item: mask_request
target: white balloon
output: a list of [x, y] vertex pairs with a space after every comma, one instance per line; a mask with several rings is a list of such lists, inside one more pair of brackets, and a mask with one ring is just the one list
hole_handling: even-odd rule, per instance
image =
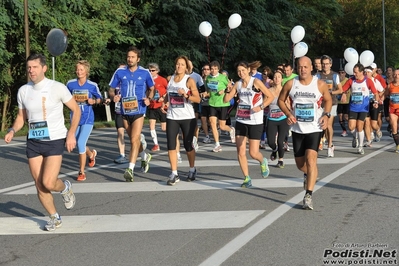
[[353, 69], [355, 65], [356, 63], [357, 65], [357, 61], [355, 62], [348, 62], [345, 66], [345, 72], [350, 75], [353, 75]]
[[353, 48], [350, 47], [348, 48], [344, 51], [344, 57], [347, 62], [353, 62], [357, 63], [359, 59], [359, 56], [357, 51]]
[[228, 24], [230, 29], [234, 29], [241, 25], [242, 20], [241, 16], [237, 13], [235, 13], [233, 14], [229, 17]]
[[304, 42], [301, 42], [297, 43], [294, 47], [294, 54], [295, 58], [299, 58], [300, 57], [305, 56], [308, 51], [308, 45]]
[[203, 21], [199, 26], [199, 30], [202, 35], [206, 37], [207, 37], [211, 34], [212, 30], [212, 25], [207, 21]]
[[360, 63], [365, 67], [370, 66], [374, 61], [374, 55], [370, 50], [366, 50], [362, 52], [360, 56]]
[[294, 27], [291, 32], [291, 39], [294, 44], [298, 43], [299, 42], [304, 38], [305, 34], [305, 30], [302, 26], [298, 25]]

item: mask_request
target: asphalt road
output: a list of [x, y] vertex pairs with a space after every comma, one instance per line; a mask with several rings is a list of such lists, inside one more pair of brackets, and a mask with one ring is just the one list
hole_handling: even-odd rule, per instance
[[[63, 226], [54, 232], [46, 232], [41, 229], [47, 220], [47, 215], [37, 198], [26, 160], [24, 138], [17, 138], [8, 146], [0, 139], [0, 176], [0, 265], [234, 265], [332, 265], [332, 260], [342, 260], [340, 265], [378, 265], [384, 261], [393, 260], [389, 265], [396, 265], [399, 242], [398, 222], [399, 218], [399, 154], [395, 154], [393, 140], [384, 132], [383, 140], [364, 150], [366, 155], [359, 155], [351, 146], [351, 137], [340, 137], [337, 127], [334, 142], [336, 149], [334, 158], [326, 158], [327, 150], [320, 151], [318, 162], [320, 180], [314, 193], [314, 211], [301, 210], [303, 194], [302, 175], [295, 167], [292, 151], [285, 154], [285, 169], [275, 167], [276, 162], [270, 162], [271, 175], [266, 179], [261, 178], [259, 165], [250, 159], [250, 171], [254, 186], [249, 189], [240, 188], [242, 174], [237, 162], [234, 144], [230, 143], [228, 136], [222, 136], [223, 152], [212, 153], [213, 144], [201, 144], [196, 161], [199, 178], [194, 182], [185, 182], [188, 169], [187, 160], [183, 151], [183, 163], [178, 166], [182, 181], [175, 186], [167, 186], [166, 181], [170, 172], [166, 150], [165, 135], [159, 132], [161, 151], [153, 153], [150, 170], [144, 175], [136, 167], [134, 183], [124, 183], [123, 173], [128, 164], [117, 165], [112, 162], [117, 156], [116, 133], [114, 129], [94, 130], [87, 144], [98, 151], [96, 167], [86, 169], [87, 181], [77, 183], [76, 179], [78, 167], [78, 156], [76, 150], [72, 154], [65, 153], [60, 178], [71, 180], [77, 199], [74, 209], [67, 211], [59, 194], [54, 194], [57, 209], [63, 219]], [[144, 131], [150, 149], [153, 145], [147, 127]], [[268, 148], [263, 153], [268, 158], [271, 152]]]

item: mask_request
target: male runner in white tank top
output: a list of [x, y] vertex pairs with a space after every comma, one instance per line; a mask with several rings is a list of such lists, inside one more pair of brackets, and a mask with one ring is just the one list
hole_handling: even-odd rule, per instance
[[[287, 82], [284, 86], [280, 94], [278, 101], [280, 109], [284, 112], [287, 117], [287, 123], [291, 126], [295, 160], [298, 169], [304, 172], [304, 188], [306, 191], [303, 201], [303, 208], [313, 210], [312, 194], [318, 174], [317, 162], [318, 150], [318, 146], [322, 135], [322, 131], [326, 129], [328, 124], [328, 120], [331, 116], [332, 100], [327, 84], [323, 81], [318, 79], [312, 75], [312, 63], [309, 57], [302, 57], [298, 59], [297, 66], [299, 76]], [[290, 112], [285, 102], [289, 96], [292, 107]], [[324, 114], [321, 105], [324, 101]]]

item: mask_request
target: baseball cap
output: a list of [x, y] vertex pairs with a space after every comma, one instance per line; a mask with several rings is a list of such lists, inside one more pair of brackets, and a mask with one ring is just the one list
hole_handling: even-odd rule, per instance
[[373, 69], [377, 68], [377, 67], [376, 63], [373, 63], [369, 66]]

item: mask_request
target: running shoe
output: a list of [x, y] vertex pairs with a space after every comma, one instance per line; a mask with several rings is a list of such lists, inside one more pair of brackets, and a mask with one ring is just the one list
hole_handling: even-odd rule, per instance
[[209, 136], [207, 136], [203, 139], [203, 143], [207, 143], [207, 144], [211, 143], [211, 140]]
[[376, 142], [380, 142], [380, 141], [382, 137], [382, 135], [383, 135], [381, 130], [378, 130], [376, 133], [375, 143]]
[[362, 155], [364, 155], [364, 151], [363, 147], [359, 147], [358, 149], [358, 153]]
[[304, 180], [303, 181], [303, 186], [304, 190], [306, 190], [307, 182], [307, 174], [304, 173], [303, 176]]
[[128, 182], [133, 182], [134, 176], [133, 170], [129, 168], [127, 168], [124, 173], [124, 177], [127, 183]]
[[394, 152], [399, 153], [399, 145], [396, 146], [396, 151]]
[[93, 152], [92, 157], [89, 157], [88, 164], [89, 167], [94, 167], [96, 162], [97, 151], [94, 149], [93, 148], [92, 154]]
[[147, 146], [147, 142], [146, 142], [144, 134], [140, 134], [140, 141], [143, 148], [143, 151], [145, 151]]
[[235, 137], [235, 133], [236, 131], [234, 127], [231, 127], [230, 136], [232, 144], [233, 143], [237, 142], [236, 141]]
[[271, 161], [274, 161], [276, 159], [277, 155], [277, 150], [274, 151], [273, 150], [270, 156]]
[[352, 146], [353, 148], [357, 148], [359, 145], [358, 139], [354, 136], [353, 137], [352, 142]]
[[367, 141], [364, 143], [364, 147], [372, 147], [372, 141], [370, 140], [371, 141]]
[[194, 147], [195, 152], [197, 152], [199, 148], [198, 141], [197, 142], [197, 137], [195, 136], [193, 136], [192, 145], [193, 149]]
[[179, 182], [180, 180], [179, 176], [172, 173], [171, 173], [167, 182], [167, 185], [171, 185], [172, 186]]
[[269, 176], [270, 172], [268, 165], [268, 162], [266, 158], [263, 158], [263, 162], [260, 164], [262, 177], [265, 178], [267, 178]]
[[65, 192], [61, 192], [61, 196], [62, 196], [65, 208], [69, 210], [70, 209], [72, 209], [75, 205], [76, 199], [71, 187], [72, 187], [72, 185], [69, 180], [65, 180], [64, 182], [66, 189], [65, 187]]
[[119, 157], [114, 160], [115, 163], [120, 164], [127, 163], [128, 161], [125, 156], [120, 155]]
[[328, 148], [327, 155], [327, 157], [334, 157], [334, 149], [335, 149], [333, 145], [332, 146]]
[[178, 164], [182, 163], [182, 157], [180, 156], [178, 156], [177, 160]]
[[288, 143], [289, 142], [284, 142], [284, 150], [288, 152], [290, 151], [290, 149]]
[[149, 163], [151, 160], [152, 159], [152, 155], [148, 153], [146, 155], [146, 159], [141, 161], [141, 172], [143, 173], [147, 173], [149, 169], [150, 166]]
[[278, 167], [282, 169], [285, 167], [283, 166], [285, 166], [283, 161], [278, 161], [277, 166]]
[[85, 174], [80, 171], [79, 171], [77, 179], [77, 181], [85, 181], [86, 179], [86, 178]]
[[222, 150], [222, 146], [220, 145], [215, 145], [214, 150], [213, 148], [213, 152], [221, 152]]
[[261, 143], [259, 147], [261, 149], [266, 149], [266, 144], [265, 143]]
[[374, 132], [371, 132], [371, 140], [374, 140], [375, 142], [375, 136]]
[[51, 217], [50, 215], [50, 219], [47, 223], [44, 228], [47, 231], [53, 231], [57, 228], [58, 228], [62, 226], [62, 222], [61, 217], [57, 218], [57, 217], [52, 215]]
[[160, 151], [160, 146], [158, 145], [154, 145], [151, 150], [152, 151], [156, 152], [154, 151]]
[[312, 197], [310, 194], [306, 194], [304, 197], [303, 202], [303, 206], [302, 208], [306, 210], [313, 210], [313, 206]]
[[188, 182], [195, 181], [197, 173], [196, 168], [194, 172], [189, 171], [187, 179]]
[[348, 136], [347, 131], [343, 131], [341, 134], [342, 137], [344, 137]]
[[252, 186], [251, 178], [248, 176], [246, 176], [243, 183], [242, 182], [241, 187], [246, 188], [248, 188]]

